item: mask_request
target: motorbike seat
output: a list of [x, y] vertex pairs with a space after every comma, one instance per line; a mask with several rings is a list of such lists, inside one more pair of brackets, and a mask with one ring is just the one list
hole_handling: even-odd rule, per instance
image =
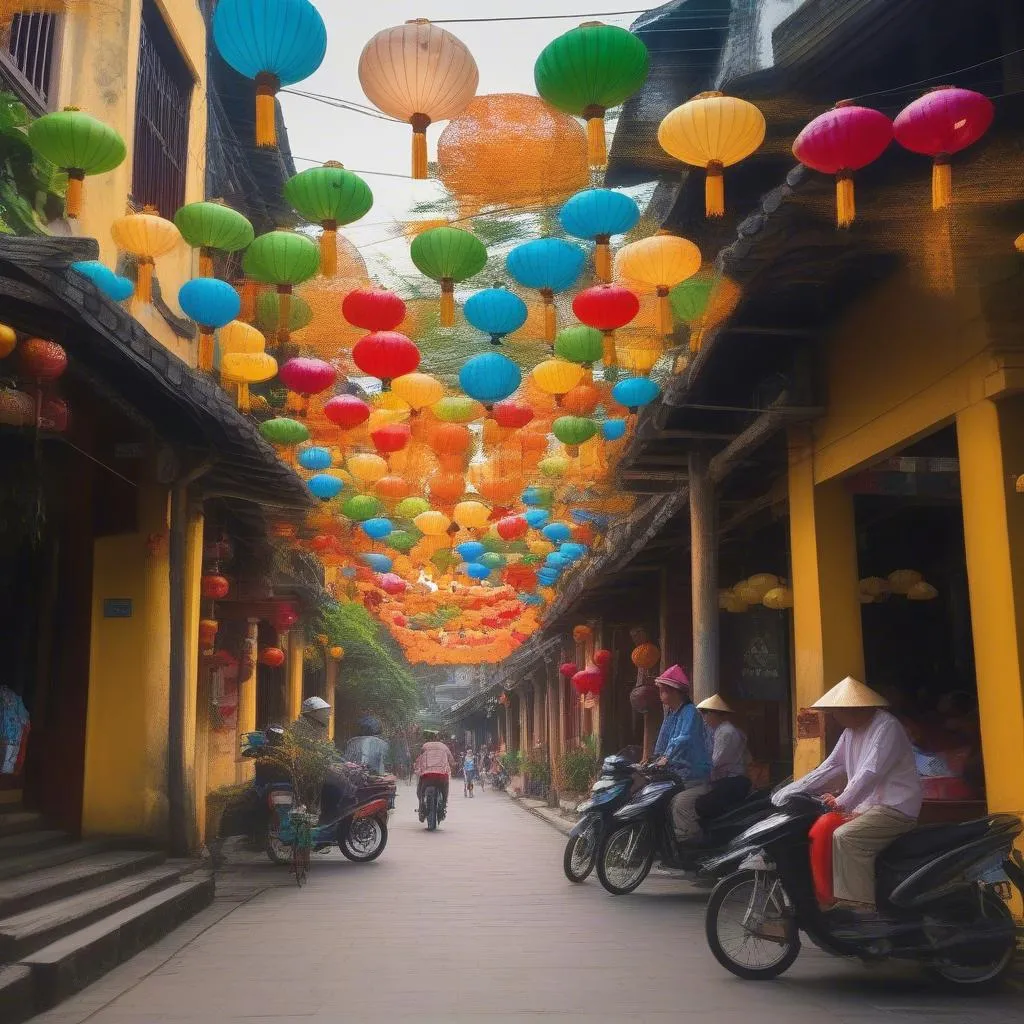
[[962, 823], [934, 825], [920, 827], [898, 838], [882, 852], [881, 858], [889, 862], [900, 862], [915, 861], [929, 857], [982, 837], [990, 828], [989, 819], [977, 819]]

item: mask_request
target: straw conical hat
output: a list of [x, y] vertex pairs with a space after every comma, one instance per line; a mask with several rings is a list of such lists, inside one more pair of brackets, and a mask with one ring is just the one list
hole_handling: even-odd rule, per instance
[[655, 682], [679, 690], [689, 690], [691, 685], [688, 677], [685, 671], [678, 665], [674, 665], [656, 677]]
[[811, 706], [813, 709], [887, 707], [889, 702], [884, 697], [856, 679], [848, 676], [832, 688]]
[[697, 704], [697, 709], [703, 711], [713, 711], [725, 713], [733, 713], [733, 710], [720, 695], [716, 694]]

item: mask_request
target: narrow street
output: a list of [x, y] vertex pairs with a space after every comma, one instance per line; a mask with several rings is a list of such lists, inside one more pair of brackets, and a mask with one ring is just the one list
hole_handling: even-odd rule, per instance
[[315, 859], [307, 886], [297, 891], [285, 871], [255, 859], [222, 874], [215, 906], [79, 995], [37, 1019], [40, 1024], [156, 1024], [164, 1022], [419, 1021], [685, 1021], [691, 1024], [850, 1024], [918, 1022], [1001, 1024], [1020, 1020], [1020, 989], [981, 1000], [952, 1000], [912, 970], [848, 965], [807, 948], [783, 980], [761, 985], [740, 982], [719, 969], [702, 938], [704, 893], [668, 879], [651, 879], [632, 897], [609, 898], [594, 878], [578, 888], [566, 882], [561, 871], [563, 836], [504, 796], [489, 791], [468, 802], [454, 785], [451, 816], [439, 832], [430, 835], [414, 820], [411, 789], [401, 784], [388, 847], [375, 865], [352, 865], [335, 852]]

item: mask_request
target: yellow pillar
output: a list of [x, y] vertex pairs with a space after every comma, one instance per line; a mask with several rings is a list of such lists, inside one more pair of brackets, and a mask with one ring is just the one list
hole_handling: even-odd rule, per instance
[[326, 657], [324, 693], [320, 695], [333, 707], [328, 727], [328, 739], [333, 742], [335, 735], [336, 692], [340, 666], [339, 662], [329, 656]]
[[289, 635], [288, 642], [286, 678], [286, 711], [289, 722], [294, 722], [300, 716], [303, 697], [304, 634], [299, 630], [292, 630]]
[[252, 759], [243, 759], [240, 754], [242, 739], [245, 734], [256, 730], [256, 702], [258, 639], [259, 619], [249, 618], [247, 626], [247, 631], [241, 663], [250, 667], [244, 678], [240, 673], [237, 684], [238, 690], [236, 737], [234, 756], [236, 765], [235, 781], [240, 783], [252, 777], [256, 768]]
[[1022, 690], [1024, 634], [1024, 495], [1015, 494], [1014, 478], [1024, 470], [1024, 397], [1015, 397], [996, 403], [985, 399], [959, 413], [956, 420], [971, 615], [988, 806], [990, 811], [1020, 812], [1024, 807], [1024, 697]]
[[82, 823], [83, 834], [139, 835], [160, 842], [166, 840], [168, 823], [167, 772], [170, 671], [170, 597], [168, 543], [169, 509], [167, 488], [152, 484], [141, 484], [137, 495], [139, 532], [96, 539], [94, 546], [93, 599]]
[[799, 712], [813, 704], [822, 693], [848, 675], [864, 680], [864, 663], [853, 499], [839, 478], [816, 485], [809, 431], [801, 429], [792, 431], [789, 440], [789, 499], [794, 638], [794, 712], [797, 716], [794, 755], [794, 775], [800, 777], [820, 762], [825, 752], [824, 723], [820, 723], [819, 735], [805, 735], [809, 731], [801, 726]]
[[201, 763], [198, 756], [198, 730], [208, 728], [209, 717], [205, 705], [199, 705], [199, 632], [203, 546], [203, 515], [201, 509], [195, 508], [190, 510], [186, 531], [184, 570], [184, 631], [185, 700], [182, 739], [184, 756], [186, 804], [191, 810], [189, 843], [194, 849], [200, 841], [205, 818], [206, 769], [204, 740], [204, 756]]

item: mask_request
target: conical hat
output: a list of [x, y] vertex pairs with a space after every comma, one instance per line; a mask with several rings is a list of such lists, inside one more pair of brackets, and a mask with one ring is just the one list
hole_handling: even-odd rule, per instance
[[884, 697], [852, 677], [848, 676], [832, 688], [810, 707], [814, 709], [888, 707], [889, 703]]
[[733, 710], [720, 695], [716, 694], [697, 704], [697, 709], [703, 711], [713, 711], [725, 713], [733, 713]]
[[684, 670], [678, 665], [674, 665], [656, 677], [655, 682], [673, 688], [680, 690], [689, 690], [691, 684], [689, 679]]

